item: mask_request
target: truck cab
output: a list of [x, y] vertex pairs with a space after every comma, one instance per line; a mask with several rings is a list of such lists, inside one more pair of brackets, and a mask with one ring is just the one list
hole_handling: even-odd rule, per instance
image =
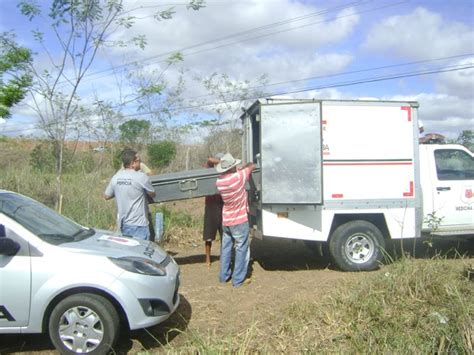
[[420, 162], [420, 180], [422, 189], [423, 205], [423, 218], [422, 232], [434, 235], [457, 235], [474, 234], [474, 155], [465, 147], [453, 144], [420, 144], [419, 148]]

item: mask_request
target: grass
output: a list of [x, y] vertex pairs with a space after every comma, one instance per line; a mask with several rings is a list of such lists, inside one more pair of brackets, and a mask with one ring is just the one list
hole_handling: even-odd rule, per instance
[[363, 274], [358, 285], [342, 283], [321, 299], [309, 300], [300, 300], [270, 314], [262, 314], [245, 329], [228, 333], [223, 336], [212, 330], [201, 331], [194, 329], [179, 330], [173, 329], [168, 331], [180, 333], [172, 342], [162, 344], [160, 351], [171, 354], [220, 354], [225, 353], [240, 354], [295, 353], [318, 354], [367, 354], [472, 354], [474, 338], [474, 284], [465, 271], [467, 261], [462, 259], [452, 260], [437, 258], [426, 260], [401, 258], [380, 272]]
[[170, 354], [194, 353], [201, 354], [296, 353], [319, 354], [333, 353], [356, 354], [362, 353], [381, 354], [427, 354], [431, 353], [446, 354], [472, 354], [474, 337], [474, 284], [467, 276], [462, 260], [449, 260], [441, 258], [422, 260], [402, 258], [380, 272], [363, 274], [358, 285], [340, 284], [322, 299], [314, 300], [300, 300], [273, 314], [264, 315], [244, 330], [218, 337], [209, 330], [205, 334], [192, 329], [179, 330], [179, 340], [163, 345], [162, 350]]
[[474, 285], [463, 273], [463, 268], [457, 263], [439, 258], [430, 260], [419, 260], [404, 258], [385, 268], [386, 272], [367, 275], [366, 281], [349, 289], [342, 287], [319, 302], [299, 302], [290, 306], [286, 311], [286, 315], [275, 335], [281, 339], [293, 339], [292, 343], [297, 345], [285, 350], [301, 352], [400, 353], [447, 353], [468, 354], [473, 352], [474, 322]]

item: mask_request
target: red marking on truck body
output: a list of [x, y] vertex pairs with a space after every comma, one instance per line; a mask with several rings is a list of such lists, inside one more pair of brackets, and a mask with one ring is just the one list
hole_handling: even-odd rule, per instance
[[410, 181], [410, 187], [409, 192], [404, 192], [403, 195], [405, 197], [410, 197], [414, 195], [414, 185], [413, 181]]
[[411, 122], [412, 118], [412, 114], [411, 107], [409, 106], [403, 106], [402, 105], [401, 110], [403, 110], [407, 111], [408, 117], [408, 121]]

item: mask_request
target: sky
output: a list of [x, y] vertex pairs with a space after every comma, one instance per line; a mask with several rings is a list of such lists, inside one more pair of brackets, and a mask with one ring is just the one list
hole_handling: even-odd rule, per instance
[[[135, 17], [134, 27], [115, 31], [109, 39], [126, 41], [138, 35], [146, 35], [147, 43], [144, 49], [129, 47], [110, 47], [100, 53], [81, 84], [80, 93], [84, 104], [97, 99], [112, 102], [119, 97], [132, 96], [136, 89], [124, 80], [125, 69], [134, 71], [133, 62], [142, 65], [144, 73], [159, 73], [171, 91], [177, 88], [181, 75], [186, 79], [180, 109], [176, 111], [177, 122], [208, 119], [213, 116], [213, 105], [223, 101], [222, 97], [210, 95], [197, 78], [208, 78], [213, 74], [226, 76], [230, 82], [259, 92], [264, 97], [280, 96], [289, 98], [402, 100], [419, 101], [419, 116], [427, 133], [440, 133], [453, 140], [464, 130], [474, 130], [474, 0], [379, 0], [375, 1], [335, 0], [208, 0], [198, 12], [188, 9], [186, 0], [129, 0], [124, 3], [129, 15]], [[42, 50], [33, 40], [31, 29], [49, 30], [45, 21], [30, 21], [19, 13], [16, 0], [0, 0], [0, 31], [14, 31], [19, 43], [36, 51], [35, 66], [46, 70], [50, 65]], [[31, 97], [15, 108], [10, 119], [0, 121], [0, 134], [9, 136], [35, 134], [36, 116], [28, 107]], [[137, 112], [136, 102], [123, 108], [124, 114], [131, 118], [146, 119], [148, 115]], [[176, 50], [183, 54], [183, 61], [169, 68], [164, 59]], [[173, 7], [173, 19], [156, 21], [153, 14]], [[58, 52], [52, 37], [46, 37], [45, 44], [54, 56]], [[238, 117], [224, 110], [222, 116], [238, 122]], [[245, 105], [259, 98], [250, 95]], [[49, 5], [49, 0], [37, 0], [38, 4]]]

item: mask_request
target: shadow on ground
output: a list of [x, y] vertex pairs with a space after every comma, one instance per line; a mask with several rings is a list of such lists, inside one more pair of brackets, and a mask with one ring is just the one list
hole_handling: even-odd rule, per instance
[[474, 257], [474, 235], [468, 236], [436, 237], [424, 237], [416, 239], [404, 240], [396, 240], [391, 243], [392, 249], [392, 254], [396, 257], [402, 255], [409, 255], [415, 258], [426, 258], [441, 257], [450, 259], [464, 257]]
[[[285, 271], [300, 270], [337, 269], [328, 256], [324, 254], [324, 247], [321, 255], [315, 244], [307, 243], [299, 240], [295, 240], [275, 238], [266, 238], [263, 240], [253, 238], [251, 245], [251, 256], [254, 262], [256, 262], [264, 269], [270, 271], [281, 270]], [[410, 255], [411, 257], [427, 259], [435, 257], [441, 257], [451, 259], [465, 257], [474, 257], [474, 236], [453, 237], [425, 237], [414, 239], [399, 241], [399, 240], [388, 243], [389, 260], [395, 260], [402, 255]]]
[[[111, 354], [124, 354], [150, 350], [150, 349], [159, 350], [159, 348], [172, 342], [175, 337], [186, 330], [192, 314], [192, 308], [189, 302], [181, 295], [179, 307], [173, 315], [167, 320], [160, 324], [150, 328], [132, 331], [125, 329], [121, 329], [118, 341]], [[20, 352], [36, 352], [57, 353], [47, 334], [27, 334], [21, 335], [15, 334], [7, 335], [0, 335], [0, 354], [2, 355]]]
[[285, 271], [302, 270], [311, 270], [333, 268], [332, 264], [329, 258], [325, 256], [319, 255], [316, 246], [309, 246], [304, 242], [300, 240], [296, 240], [279, 238], [266, 238], [263, 240], [253, 238], [251, 244], [251, 255], [253, 262], [257, 262], [264, 270], [270, 271], [281, 270]]

